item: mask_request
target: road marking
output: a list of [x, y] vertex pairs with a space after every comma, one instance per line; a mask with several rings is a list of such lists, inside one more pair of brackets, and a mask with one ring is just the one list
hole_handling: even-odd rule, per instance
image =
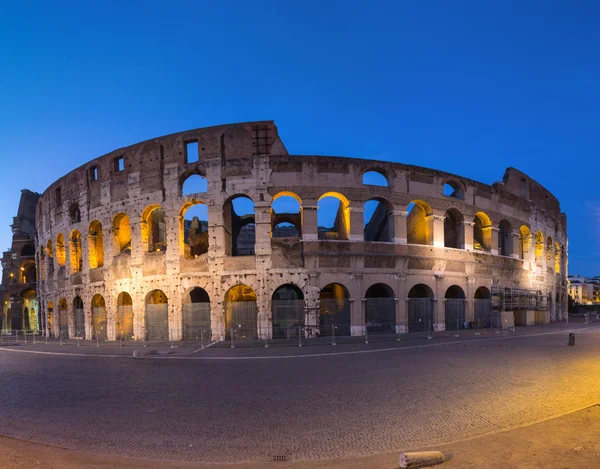
[[204, 347], [202, 347], [198, 349], [191, 352], [189, 353], [193, 354], [197, 352], [205, 350], [220, 342], [221, 341], [215, 341], [213, 342], [212, 342], [208, 345]]

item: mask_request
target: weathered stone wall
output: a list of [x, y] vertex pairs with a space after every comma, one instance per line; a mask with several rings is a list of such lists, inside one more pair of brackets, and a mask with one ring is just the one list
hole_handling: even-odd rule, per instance
[[[561, 214], [558, 201], [538, 183], [517, 170], [508, 168], [502, 182], [490, 186], [444, 172], [396, 163], [336, 157], [288, 155], [272, 120], [214, 127], [178, 133], [119, 149], [85, 164], [52, 184], [42, 195], [37, 206], [37, 261], [45, 252], [45, 274], [38, 286], [39, 298], [44, 309], [52, 301], [55, 316], [61, 299], [65, 299], [71, 315], [75, 296], [83, 299], [87, 331], [91, 331], [91, 297], [102, 294], [106, 302], [109, 338], [113, 338], [118, 294], [128, 292], [133, 300], [135, 337], [144, 338], [146, 298], [151, 291], [161, 289], [168, 297], [171, 338], [181, 337], [182, 305], [192, 287], [202, 287], [210, 296], [213, 337], [225, 337], [224, 295], [233, 286], [244, 283], [256, 292], [260, 333], [270, 335], [272, 293], [282, 284], [294, 284], [303, 291], [309, 317], [317, 313], [320, 289], [333, 282], [343, 284], [349, 292], [353, 333], [359, 333], [364, 322], [364, 296], [369, 286], [382, 282], [394, 290], [397, 323], [406, 325], [406, 297], [415, 284], [427, 284], [435, 294], [435, 328], [444, 329], [444, 295], [452, 284], [461, 287], [467, 299], [467, 319], [473, 319], [473, 294], [478, 287], [506, 286], [539, 290], [552, 297], [550, 317], [558, 320], [566, 314], [567, 240], [565, 214]], [[255, 256], [226, 256], [227, 235], [222, 207], [235, 195], [247, 195], [254, 201], [256, 226]], [[317, 238], [317, 208], [320, 196], [334, 190], [348, 200], [349, 234], [345, 241], [324, 241]], [[185, 259], [182, 244], [182, 208], [201, 201], [208, 206], [208, 252], [194, 259]], [[271, 202], [281, 192], [294, 193], [301, 202], [302, 239], [294, 240], [271, 238]], [[364, 242], [363, 203], [373, 198], [387, 201], [393, 234], [392, 242]], [[166, 212], [166, 251], [149, 253], [142, 239], [145, 209], [159, 205]], [[424, 207], [425, 245], [407, 244], [407, 233], [412, 221], [407, 211], [413, 201]], [[94, 220], [102, 224], [104, 266], [90, 270], [88, 230]], [[461, 216], [458, 248], [444, 248], [444, 221], [447, 210], [455, 209]], [[130, 219], [131, 253], [121, 253], [113, 226], [115, 216], [125, 213]], [[482, 229], [492, 244], [488, 253], [474, 249], [473, 221], [476, 214], [483, 212], [491, 222]], [[68, 264], [73, 247], [68, 238], [75, 229], [81, 233], [82, 272], [72, 274]], [[182, 196], [182, 185], [187, 177], [200, 173], [208, 181], [208, 192]], [[57, 264], [57, 252], [48, 257], [46, 249], [50, 240], [55, 250], [59, 233], [66, 238], [66, 269]], [[387, 177], [388, 187], [363, 185], [362, 175], [372, 169]], [[498, 235], [503, 219], [511, 226], [507, 239], [509, 256], [498, 255]], [[198, 162], [187, 163], [186, 143], [198, 141]], [[543, 233], [545, 255], [535, 258], [535, 233]], [[461, 197], [445, 197], [442, 192], [444, 184], [451, 182]], [[524, 237], [533, 244], [521, 255], [519, 244]], [[558, 247], [560, 264], [555, 270], [554, 255]], [[531, 232], [531, 239], [519, 231], [523, 225]], [[124, 170], [117, 171], [119, 157], [124, 159]], [[546, 251], [546, 238], [552, 238], [551, 251]]]

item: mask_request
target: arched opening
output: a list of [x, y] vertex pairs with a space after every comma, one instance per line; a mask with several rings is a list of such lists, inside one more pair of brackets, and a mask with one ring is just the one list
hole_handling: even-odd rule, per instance
[[395, 333], [396, 329], [396, 304], [392, 288], [380, 282], [369, 287], [365, 294], [365, 322], [368, 334], [385, 333]]
[[562, 251], [561, 247], [558, 242], [555, 245], [554, 266], [554, 270], [556, 274], [560, 274], [561, 273]]
[[52, 240], [48, 240], [46, 247], [47, 267], [47, 271], [48, 277], [52, 276], [54, 271], [54, 258], [53, 245]]
[[374, 198], [365, 202], [363, 211], [364, 221], [364, 240], [378, 242], [392, 242], [394, 238], [394, 226], [392, 208], [391, 204], [384, 199], [378, 198]]
[[69, 206], [69, 213], [70, 219], [72, 224], [81, 222], [81, 215], [80, 210], [78, 204], [72, 202]]
[[499, 223], [498, 242], [498, 254], [504, 256], [509, 256], [512, 254], [510, 238], [512, 230], [511, 224], [507, 220], [503, 220]]
[[96, 220], [90, 224], [88, 232], [88, 245], [89, 267], [92, 269], [103, 267], [104, 263], [103, 233], [101, 223]]
[[531, 232], [527, 226], [524, 225], [520, 227], [519, 233], [520, 233], [519, 239], [520, 259], [524, 259], [528, 258], [531, 249], [532, 237]]
[[65, 339], [69, 337], [69, 317], [67, 300], [65, 298], [61, 298], [58, 303], [59, 327], [59, 337], [65, 338]]
[[320, 292], [319, 297], [320, 303], [319, 326], [319, 331], [321, 336], [337, 335], [342, 336], [346, 336], [350, 335], [350, 308], [349, 293], [345, 286], [338, 283], [332, 283], [325, 286]]
[[199, 287], [195, 287], [188, 292], [183, 298], [182, 312], [183, 318], [183, 338], [186, 340], [202, 340], [206, 339], [210, 340], [212, 335], [211, 328], [211, 314], [210, 299], [208, 293], [203, 289]]
[[481, 286], [475, 291], [474, 298], [475, 322], [475, 327], [479, 328], [500, 327], [497, 323], [496, 318], [492, 313], [492, 303], [490, 291], [487, 287]]
[[232, 256], [243, 256], [254, 255], [255, 243], [255, 218], [254, 203], [252, 199], [245, 195], [236, 195], [227, 200], [223, 207], [223, 224], [225, 232], [225, 254]]
[[118, 295], [117, 302], [116, 327], [116, 332], [117, 340], [134, 340], [134, 333], [133, 326], [134, 316], [131, 296], [126, 292], [122, 292]]
[[443, 186], [442, 192], [445, 197], [451, 197], [459, 199], [464, 201], [464, 192], [462, 186], [458, 182], [454, 181], [447, 181]]
[[206, 178], [199, 174], [195, 173], [187, 177], [184, 181], [182, 185], [182, 196], [201, 194], [199, 193], [206, 193], [208, 190], [208, 183]]
[[151, 205], [144, 210], [141, 220], [141, 236], [143, 245], [146, 247], [147, 252], [162, 252], [166, 251], [166, 215], [162, 207], [155, 205]]
[[56, 260], [59, 267], [65, 266], [66, 262], [66, 249], [64, 237], [62, 233], [57, 234], [56, 247]]
[[226, 337], [231, 339], [232, 335], [234, 339], [258, 339], [257, 318], [257, 312], [256, 294], [252, 288], [243, 284], [232, 286], [225, 295], [225, 311]]
[[389, 182], [387, 178], [383, 172], [376, 170], [370, 170], [363, 173], [362, 180], [363, 185], [379, 186], [384, 187], [389, 187]]
[[492, 226], [491, 221], [485, 213], [481, 212], [477, 212], [474, 217], [473, 222], [474, 222], [473, 231], [473, 248], [476, 250], [491, 251], [492, 237]]
[[20, 270], [20, 283], [26, 284], [29, 283], [36, 283], [37, 279], [36, 267], [35, 262], [30, 260], [31, 261], [26, 261], [21, 265]]
[[33, 257], [35, 254], [35, 247], [33, 243], [26, 243], [21, 249], [21, 257]]
[[410, 289], [408, 296], [408, 332], [428, 332], [433, 331], [433, 324], [434, 318], [433, 314], [434, 308], [434, 294], [430, 287], [424, 284], [417, 284]]
[[145, 309], [146, 328], [145, 339], [148, 340], [169, 340], [168, 313], [168, 299], [164, 292], [160, 290], [153, 290], [147, 295]]
[[295, 194], [287, 192], [282, 192], [273, 197], [271, 208], [271, 232], [273, 238], [300, 238], [302, 235], [302, 210], [300, 198]]
[[407, 208], [408, 215], [407, 218], [407, 240], [408, 244], [433, 245], [433, 232], [431, 219], [429, 217], [432, 213], [431, 207], [424, 201], [417, 200], [410, 203]]
[[113, 237], [114, 255], [125, 254], [131, 254], [131, 229], [128, 215], [119, 212], [113, 219], [112, 226], [114, 238]]
[[91, 322], [92, 326], [92, 338], [100, 340], [107, 340], [107, 316], [106, 312], [105, 301], [102, 295], [97, 294], [93, 296], [91, 304], [92, 318]]
[[208, 253], [209, 244], [208, 227], [208, 210], [207, 205], [201, 202], [193, 201], [183, 206], [180, 213], [180, 233], [182, 245], [182, 255], [188, 259], [194, 259], [204, 254]]
[[537, 231], [535, 237], [536, 242], [535, 251], [535, 260], [540, 262], [543, 258], [544, 252], [544, 238], [543, 234], [539, 231]]
[[39, 308], [38, 305], [36, 291], [32, 289], [28, 289], [21, 293], [22, 302], [21, 329], [31, 331], [35, 331], [39, 330], [40, 326], [38, 315]]
[[454, 285], [447, 289], [445, 296], [445, 330], [457, 330], [465, 328], [466, 316], [466, 304], [465, 293], [461, 287]]
[[40, 248], [39, 255], [39, 276], [42, 281], [46, 281], [46, 262], [45, 249], [43, 246]]
[[77, 295], [73, 300], [73, 307], [74, 327], [75, 337], [82, 339], [86, 339], [85, 322], [85, 318], [84, 305], [82, 299]]
[[341, 194], [336, 192], [329, 192], [322, 195], [318, 200], [317, 211], [318, 239], [323, 240], [348, 240], [350, 232], [350, 215], [349, 202], [347, 198]]
[[555, 317], [557, 321], [562, 319], [562, 310], [559, 293], [557, 292], [556, 291], [555, 302]]
[[464, 228], [463, 224], [464, 220], [461, 212], [454, 208], [447, 210], [444, 217], [444, 246], [447, 248], [452, 248], [461, 249], [464, 245]]
[[46, 318], [49, 337], [55, 337], [54, 324], [54, 313], [53, 302], [48, 300], [46, 309], [47, 313], [47, 318]]
[[546, 246], [546, 258], [547, 266], [551, 268], [551, 264], [553, 256], [553, 242], [552, 238], [549, 236], [547, 237]]
[[297, 338], [305, 324], [304, 296], [302, 290], [295, 285], [291, 284], [285, 284], [277, 288], [272, 295], [272, 301], [271, 305], [272, 311], [273, 338]]
[[74, 230], [71, 234], [69, 238], [70, 242], [70, 259], [71, 275], [82, 271], [82, 253], [81, 236], [79, 230]]
[[12, 330], [12, 319], [11, 315], [12, 315], [10, 307], [10, 296], [7, 294], [4, 298], [2, 309], [2, 317], [1, 334], [10, 334]]

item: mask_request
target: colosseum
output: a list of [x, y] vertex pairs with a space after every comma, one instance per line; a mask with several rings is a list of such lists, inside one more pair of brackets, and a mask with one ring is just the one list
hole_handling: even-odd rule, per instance
[[205, 335], [215, 341], [234, 337], [254, 339], [439, 331], [475, 327], [509, 327], [566, 320], [567, 224], [557, 199], [538, 183], [515, 168], [507, 169], [501, 182], [488, 185], [441, 171], [398, 163], [341, 157], [289, 155], [272, 120], [190, 130], [142, 142], [96, 158], [55, 181], [41, 196], [36, 207], [36, 260], [38, 268], [38, 298], [41, 320], [50, 335], [115, 340], [183, 340]]

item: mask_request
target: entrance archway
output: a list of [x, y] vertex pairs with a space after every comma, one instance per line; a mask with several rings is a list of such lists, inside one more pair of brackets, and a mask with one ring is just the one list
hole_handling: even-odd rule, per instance
[[396, 329], [396, 314], [395, 301], [393, 291], [388, 285], [381, 283], [373, 284], [366, 292], [365, 297], [365, 322], [368, 334], [381, 333], [394, 333]]
[[319, 331], [321, 336], [336, 335], [345, 336], [350, 335], [350, 310], [349, 293], [345, 286], [338, 283], [332, 283], [325, 286], [320, 292], [319, 296], [320, 304]]
[[183, 338], [186, 340], [202, 340], [206, 338], [210, 339], [212, 335], [211, 328], [211, 322], [210, 318], [211, 312], [210, 299], [208, 293], [202, 288], [196, 287], [191, 290], [184, 298], [182, 311], [183, 315]]
[[85, 328], [85, 318], [84, 307], [82, 299], [78, 296], [76, 296], [73, 301], [74, 328], [75, 337], [82, 339], [86, 339]]
[[134, 338], [133, 321], [134, 317], [133, 313], [132, 298], [127, 292], [122, 292], [118, 295], [117, 302], [116, 329], [116, 336], [117, 340], [133, 340]]
[[466, 321], [466, 314], [465, 293], [461, 287], [454, 285], [447, 289], [445, 296], [445, 330], [458, 330], [463, 328]]
[[225, 313], [226, 337], [230, 339], [232, 336], [236, 339], [258, 339], [257, 320], [257, 312], [256, 294], [252, 288], [243, 284], [232, 286], [225, 295]]
[[477, 289], [474, 295], [475, 323], [477, 328], [483, 328], [496, 327], [497, 325], [492, 313], [492, 307], [490, 290], [486, 287], [482, 286]]
[[284, 284], [277, 288], [272, 295], [272, 302], [271, 306], [272, 312], [272, 316], [273, 338], [297, 338], [305, 324], [304, 297], [302, 290], [295, 285], [291, 284]]
[[92, 322], [91, 320], [92, 328], [92, 338], [100, 340], [107, 340], [107, 317], [106, 312], [105, 301], [102, 295], [96, 294], [92, 299]]
[[410, 289], [408, 296], [408, 332], [428, 332], [433, 330], [434, 295], [430, 287], [424, 284], [417, 284]]
[[153, 290], [147, 295], [145, 308], [146, 324], [146, 331], [145, 336], [146, 340], [169, 340], [168, 313], [168, 299], [164, 292], [160, 290]]
[[58, 304], [59, 324], [59, 337], [65, 338], [69, 338], [69, 321], [68, 306], [65, 298], [60, 299]]

